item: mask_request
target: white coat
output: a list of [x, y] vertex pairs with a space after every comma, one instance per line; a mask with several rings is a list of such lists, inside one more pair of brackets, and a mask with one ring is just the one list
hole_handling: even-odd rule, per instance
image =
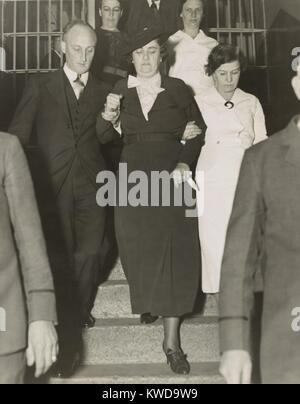
[[204, 293], [214, 294], [219, 292], [221, 267], [228, 224], [231, 212], [241, 164], [245, 150], [251, 146], [267, 138], [264, 112], [260, 103], [256, 97], [237, 88], [232, 99], [234, 107], [229, 110], [225, 105], [225, 100], [213, 86], [205, 95], [196, 97], [197, 102], [207, 126], [205, 145], [202, 150], [197, 167], [197, 178], [200, 178], [200, 172], [204, 172], [204, 183], [201, 190], [204, 194], [198, 193], [198, 198], [204, 196], [204, 211], [199, 220], [199, 227], [202, 256], [202, 286]]

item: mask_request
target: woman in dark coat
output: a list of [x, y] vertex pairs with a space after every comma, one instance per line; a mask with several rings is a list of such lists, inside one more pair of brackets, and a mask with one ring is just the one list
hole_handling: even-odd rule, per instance
[[[135, 172], [144, 173], [150, 184], [151, 174], [165, 172], [174, 175], [169, 184], [172, 197], [174, 190], [190, 176], [190, 167], [198, 158], [203, 142], [205, 126], [195, 101], [185, 84], [181, 80], [160, 76], [159, 69], [161, 60], [159, 34], [150, 28], [135, 36], [129, 49], [132, 53], [137, 76], [119, 82], [108, 97], [105, 110], [98, 122], [98, 134], [103, 144], [112, 140], [111, 131], [107, 130], [109, 121], [117, 127], [120, 124], [124, 145], [121, 162], [127, 164], [128, 174]], [[130, 200], [126, 207], [119, 203], [115, 211], [116, 231], [121, 260], [129, 283], [133, 313], [138, 314], [149, 313], [153, 316], [163, 316], [165, 335], [163, 347], [172, 370], [176, 373], [187, 374], [190, 370], [190, 365], [180, 347], [179, 336], [180, 317], [193, 311], [199, 285], [200, 257], [197, 227], [197, 218], [186, 218], [186, 205], [175, 206], [174, 201], [168, 206], [163, 206], [161, 201], [154, 206], [150, 202], [138, 204], [134, 207], [130, 199], [136, 186], [128, 184], [125, 198]], [[123, 171], [124, 167], [120, 166], [118, 189], [125, 189], [127, 181]], [[124, 199], [124, 194], [117, 197]], [[185, 146], [181, 140], [186, 139]], [[150, 197], [155, 197], [152, 191]]]
[[123, 14], [124, 4], [124, 0], [100, 0], [99, 7], [99, 13], [101, 20], [101, 27], [96, 31], [98, 39], [91, 71], [98, 80], [105, 82], [113, 86], [120, 80], [123, 78], [127, 78], [130, 68], [131, 68], [129, 58], [124, 53], [124, 47], [126, 44], [127, 33], [119, 31], [119, 24]]

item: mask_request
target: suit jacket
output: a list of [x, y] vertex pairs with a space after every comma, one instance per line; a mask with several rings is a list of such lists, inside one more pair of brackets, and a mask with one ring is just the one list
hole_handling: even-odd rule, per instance
[[33, 77], [29, 82], [17, 109], [9, 130], [13, 134], [17, 135], [23, 145], [27, 145], [35, 126], [38, 145], [46, 174], [50, 180], [55, 196], [61, 191], [66, 180], [73, 175], [74, 164], [78, 162], [96, 189], [96, 175], [106, 167], [100, 151], [100, 146], [96, 134], [96, 117], [102, 109], [110, 87], [98, 81], [90, 74], [88, 82], [81, 99], [82, 107], [82, 114], [80, 122], [73, 126], [65, 91], [65, 76], [62, 68], [53, 73]]
[[1, 183], [0, 192], [0, 307], [5, 310], [6, 328], [6, 332], [0, 331], [0, 356], [23, 350], [27, 345], [27, 328], [29, 322], [44, 320], [56, 322], [55, 298], [52, 278], [47, 256], [46, 249], [35, 199], [32, 182], [26, 160], [20, 144], [17, 138], [4, 133], [0, 133], [0, 179]]
[[12, 75], [0, 71], [0, 131], [6, 131], [12, 118], [15, 109], [15, 105], [13, 93], [13, 79]]
[[249, 333], [249, 322], [253, 296], [253, 278], [258, 268], [262, 269], [264, 288], [264, 302], [262, 328], [261, 363], [263, 383], [300, 383], [300, 334], [293, 329], [292, 324], [295, 319], [292, 314], [293, 310], [300, 307], [300, 149], [300, 133], [294, 118], [286, 129], [269, 139], [253, 147], [246, 152], [241, 171], [227, 237], [222, 270], [220, 305], [220, 332], [222, 352], [234, 349], [250, 350]]
[[[126, 30], [131, 36], [136, 32], [142, 31], [145, 26], [149, 25], [153, 19], [153, 15], [147, 0], [131, 0], [129, 8], [126, 26]], [[173, 34], [179, 29], [180, 23], [180, 15], [181, 11], [180, 6], [181, 3], [180, 0], [161, 0], [159, 12], [159, 21], [165, 33]]]

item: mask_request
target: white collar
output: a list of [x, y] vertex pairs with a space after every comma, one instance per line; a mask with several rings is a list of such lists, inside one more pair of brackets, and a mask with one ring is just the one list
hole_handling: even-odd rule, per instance
[[[161, 0], [155, 0], [155, 3], [158, 9], [160, 9], [160, 6]], [[152, 4], [152, 0], [147, 0], [149, 5], [150, 8]]]
[[[69, 81], [70, 81], [71, 85], [73, 85], [74, 81], [76, 81], [78, 74], [72, 70], [68, 67], [67, 63], [66, 62], [63, 68], [63, 69]], [[81, 80], [84, 84], [86, 87], [88, 80], [89, 76], [89, 72], [88, 72], [81, 75]]]
[[157, 73], [157, 74], [149, 79], [145, 78], [137, 77], [130, 75], [129, 74], [128, 81], [128, 88], [146, 87], [150, 88], [154, 88], [158, 90], [161, 92], [165, 91], [165, 89], [161, 88], [161, 83], [162, 81], [160, 73]]
[[186, 33], [182, 30], [177, 31], [176, 33], [171, 36], [169, 40], [172, 42], [179, 42], [183, 40], [189, 40], [189, 41], [197, 43], [201, 45], [210, 47], [216, 46], [217, 42], [215, 39], [206, 35], [203, 30], [200, 29], [199, 32], [195, 38], [193, 38]]
[[[207, 91], [205, 95], [198, 97], [201, 99], [205, 102], [212, 105], [224, 105], [225, 101], [225, 100], [217, 90], [214, 86], [207, 90]], [[237, 88], [231, 100], [234, 104], [238, 104], [251, 100], [254, 96], [251, 94], [245, 92], [239, 88]]]

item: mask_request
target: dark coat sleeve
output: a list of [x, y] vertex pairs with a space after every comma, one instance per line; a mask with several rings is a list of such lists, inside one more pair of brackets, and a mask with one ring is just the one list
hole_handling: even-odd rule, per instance
[[[121, 134], [116, 130], [115, 129], [111, 123], [107, 121], [102, 118], [102, 111], [99, 112], [97, 119], [96, 126], [96, 130], [98, 138], [101, 144], [106, 144], [115, 141], [119, 141], [121, 137]], [[111, 93], [120, 95], [125, 93], [123, 91], [124, 84], [123, 86], [123, 79], [120, 83], [119, 81], [112, 90]]]
[[39, 81], [34, 77], [30, 79], [24, 91], [22, 98], [18, 105], [9, 129], [9, 133], [16, 135], [19, 139], [22, 145], [25, 146], [30, 142], [30, 138], [35, 124], [36, 117], [39, 104]]
[[202, 131], [201, 135], [191, 140], [186, 141], [186, 143], [181, 152], [179, 160], [180, 163], [184, 163], [190, 166], [194, 164], [199, 157], [201, 149], [204, 144], [205, 135], [206, 129], [206, 125], [196, 102], [192, 94], [187, 86], [180, 80], [176, 80], [177, 84], [176, 92], [173, 94], [176, 98], [179, 108], [183, 108], [185, 111], [187, 123], [188, 122], [194, 121], [196, 124]]
[[250, 314], [252, 309], [254, 293], [254, 279], [256, 272], [259, 268], [260, 252], [263, 240], [265, 216], [265, 207], [259, 183], [259, 175], [255, 169], [257, 165], [255, 149], [250, 149], [246, 154], [242, 164], [241, 170], [231, 217], [228, 229], [221, 273], [220, 302], [220, 337], [221, 351], [236, 350], [245, 350], [250, 352], [249, 334], [250, 330]]
[[29, 322], [40, 321], [51, 321], [57, 324], [55, 296], [53, 282], [44, 239], [36, 202], [31, 178], [25, 155], [17, 138], [12, 136], [6, 153], [5, 162], [6, 174], [4, 182], [5, 191], [8, 201], [11, 221], [17, 246], [27, 303]]

